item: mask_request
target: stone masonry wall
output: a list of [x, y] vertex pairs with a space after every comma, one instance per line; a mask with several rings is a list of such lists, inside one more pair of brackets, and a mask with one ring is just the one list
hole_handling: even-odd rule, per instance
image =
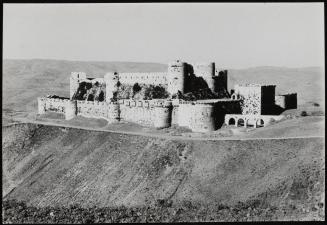
[[137, 101], [131, 100], [119, 100], [120, 110], [120, 118], [123, 120], [136, 123], [147, 126], [161, 127], [165, 127], [170, 126], [172, 120], [168, 118], [171, 117], [171, 108], [164, 100], [160, 101], [152, 100], [141, 100]]
[[242, 114], [260, 115], [261, 113], [261, 86], [259, 85], [235, 85], [235, 94], [239, 96], [239, 99], [241, 99], [241, 108]]
[[51, 98], [47, 98], [45, 97], [43, 98], [38, 98], [38, 113], [41, 114], [42, 114], [49, 111], [51, 112], [64, 113], [65, 113], [66, 109], [66, 104], [71, 100], [67, 99]]

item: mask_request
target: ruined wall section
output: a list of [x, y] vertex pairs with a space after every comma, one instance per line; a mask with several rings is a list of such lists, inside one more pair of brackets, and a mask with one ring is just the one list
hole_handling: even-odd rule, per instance
[[224, 91], [229, 94], [228, 89], [229, 91], [228, 84], [228, 70], [224, 70], [218, 69], [216, 67], [215, 71], [214, 84], [215, 82], [214, 87], [215, 88], [214, 91], [217, 92]]
[[38, 98], [38, 113], [40, 114], [44, 114], [47, 112], [54, 112], [64, 114], [66, 119], [68, 120], [74, 118], [76, 115], [76, 101], [74, 101], [69, 99], [65, 99], [46, 97], [40, 98]]
[[211, 63], [197, 63], [193, 65], [194, 73], [197, 77], [201, 77], [205, 80], [207, 84], [209, 89], [214, 92], [215, 90], [215, 82], [214, 78], [215, 74], [215, 63], [213, 62], [209, 62]]
[[79, 86], [79, 83], [82, 81], [80, 80], [85, 80], [86, 78], [86, 73], [82, 72], [71, 72], [70, 81], [70, 99], [72, 100], [74, 95], [77, 90]]

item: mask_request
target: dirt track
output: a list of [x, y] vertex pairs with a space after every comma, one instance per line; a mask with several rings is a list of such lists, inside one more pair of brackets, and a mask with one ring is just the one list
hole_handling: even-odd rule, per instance
[[[32, 120], [24, 118], [16, 118], [15, 120], [19, 121], [22, 123], [41, 124], [39, 125], [55, 126], [60, 127], [80, 129], [93, 131], [97, 131], [114, 133], [131, 135], [135, 135], [156, 138], [163, 138], [169, 140], [225, 140], [267, 140], [290, 139], [313, 138], [322, 138], [325, 136], [321, 135], [309, 135], [301, 136], [303, 135], [294, 136], [288, 137], [290, 136], [282, 137], [257, 137], [245, 136], [217, 137], [195, 137], [179, 136], [175, 136], [163, 134], [158, 134], [146, 132], [139, 132], [118, 130], [112, 130], [101, 128], [95, 128], [83, 126], [70, 125], [62, 124], [58, 124], [54, 122], [44, 121], [40, 121]], [[6, 126], [8, 126], [13, 125], [18, 123], [13, 123]]]

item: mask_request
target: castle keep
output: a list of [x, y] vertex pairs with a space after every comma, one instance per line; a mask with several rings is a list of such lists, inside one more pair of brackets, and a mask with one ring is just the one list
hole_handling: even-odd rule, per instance
[[67, 121], [77, 116], [95, 118], [102, 118], [111, 123], [122, 121], [132, 122], [147, 126], [162, 128], [169, 127], [174, 124], [180, 126], [185, 126], [197, 132], [204, 132], [217, 130], [224, 124], [228, 125], [243, 126], [252, 125], [256, 127], [267, 125], [271, 119], [279, 119], [277, 115], [268, 115], [277, 107], [284, 109], [294, 106], [294, 99], [296, 95], [275, 96], [275, 85], [269, 85], [264, 86], [256, 84], [236, 85], [230, 94], [227, 89], [227, 70], [218, 71], [214, 62], [190, 64], [177, 60], [168, 64], [167, 72], [139, 73], [129, 73], [109, 72], [102, 78], [88, 78], [84, 72], [72, 72], [70, 78], [70, 98], [64, 98], [56, 96], [38, 97], [38, 113], [54, 112], [62, 114]]

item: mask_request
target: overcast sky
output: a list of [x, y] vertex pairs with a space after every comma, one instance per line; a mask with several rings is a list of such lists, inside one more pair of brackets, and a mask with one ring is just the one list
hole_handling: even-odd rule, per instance
[[90, 61], [114, 61], [167, 62], [176, 59], [193, 62], [198, 61], [215, 61], [217, 65], [229, 68], [243, 68], [257, 66], [285, 66], [290, 67], [323, 66], [324, 62], [324, 14], [323, 3], [248, 3], [244, 4], [236, 3], [161, 3], [131, 3], [127, 4], [4, 4], [3, 39], [3, 58], [20, 59], [40, 58], [49, 59], [60, 59]]

